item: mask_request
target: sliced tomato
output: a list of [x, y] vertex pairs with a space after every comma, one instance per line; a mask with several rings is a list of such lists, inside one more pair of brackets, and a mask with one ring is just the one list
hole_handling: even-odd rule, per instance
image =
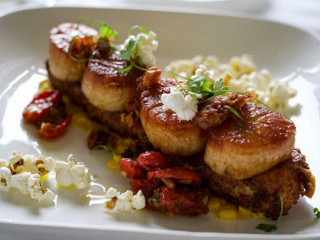
[[151, 195], [154, 189], [155, 189], [161, 186], [162, 183], [159, 181], [148, 181], [145, 179], [131, 179], [131, 189], [135, 192], [139, 192], [137, 191], [141, 190], [145, 196]]
[[180, 214], [190, 216], [195, 216], [201, 214], [206, 214], [208, 211], [208, 193], [206, 190], [199, 188], [193, 189], [185, 188], [187, 187], [181, 188], [169, 189], [168, 187], [163, 186], [154, 190], [153, 196], [148, 199], [148, 209], [161, 212], [169, 215]]
[[138, 156], [136, 162], [142, 167], [160, 168], [162, 168], [160, 169], [169, 167], [169, 164], [165, 156], [164, 157], [161, 153], [153, 151], [147, 151], [143, 153], [142, 153]]
[[145, 178], [145, 171], [134, 161], [130, 158], [122, 158], [120, 161], [120, 167], [123, 172], [124, 172], [126, 177], [133, 179], [138, 179]]
[[24, 110], [23, 114], [23, 118], [28, 121], [31, 122], [36, 122], [40, 120], [47, 114], [51, 107], [56, 107], [56, 108], [60, 105], [62, 96], [60, 92], [56, 90], [48, 90], [42, 92], [33, 98], [33, 99], [27, 106]]
[[189, 180], [195, 184], [201, 184], [201, 177], [200, 175], [195, 173], [189, 169], [177, 166], [175, 167], [174, 167], [163, 169], [158, 168], [154, 169], [151, 170], [147, 172], [147, 180], [150, 181], [155, 178], [169, 178], [174, 179], [183, 180], [187, 182]]
[[42, 137], [46, 139], [51, 139], [56, 138], [62, 135], [67, 129], [71, 121], [71, 115], [68, 115], [66, 119], [62, 122], [58, 124], [54, 124], [49, 122], [44, 122], [42, 123], [38, 132], [40, 135]]

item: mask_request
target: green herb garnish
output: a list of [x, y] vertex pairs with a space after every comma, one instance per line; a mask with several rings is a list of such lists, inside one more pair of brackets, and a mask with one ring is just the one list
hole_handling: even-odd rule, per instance
[[[117, 32], [109, 26], [109, 24], [99, 21], [95, 19], [87, 18], [82, 18], [84, 19], [80, 19], [77, 23], [78, 25], [83, 22], [86, 21], [90, 21], [94, 22], [93, 26], [90, 27], [93, 27], [100, 26], [99, 32], [100, 36], [100, 38], [97, 42], [98, 44], [102, 44], [109, 47], [109, 48], [113, 50], [117, 50], [118, 49], [114, 47], [107, 43], [106, 40], [107, 40], [114, 37], [115, 38], [118, 36]], [[71, 41], [69, 42], [68, 51], [68, 56], [73, 60], [79, 62], [87, 62], [93, 57], [95, 52], [94, 52], [87, 58], [83, 59], [79, 59], [73, 56], [70, 51], [70, 47], [72, 43], [77, 37], [82, 36], [86, 36], [92, 38], [93, 36], [80, 32], [80, 34], [73, 37]]]
[[102, 149], [107, 153], [105, 154], [110, 154], [113, 152], [105, 145], [98, 145], [96, 146], [91, 150]]
[[238, 112], [232, 107], [227, 105], [223, 105], [224, 108], [226, 108], [241, 120], [245, 122], [246, 122], [246, 120], [240, 116]]
[[313, 211], [315, 214], [316, 218], [320, 218], [320, 212], [318, 208], [314, 208], [314, 211]]
[[274, 224], [264, 224], [262, 223], [257, 226], [256, 229], [262, 230], [266, 232], [273, 232], [277, 230], [277, 225], [281, 218], [282, 218], [283, 212], [283, 200], [281, 196], [280, 197], [281, 207], [280, 214], [278, 218]]
[[144, 33], [148, 35], [150, 33], [143, 28], [144, 27], [138, 26], [136, 25], [130, 29], [128, 34], [129, 40], [127, 44], [123, 50], [120, 50], [120, 58], [124, 59], [128, 61], [129, 61], [130, 65], [127, 67], [118, 71], [118, 73], [121, 73], [129, 71], [134, 67], [140, 70], [144, 71], [148, 70], [136, 64], [137, 62], [141, 65], [143, 65], [143, 64], [139, 56], [136, 55], [137, 50], [139, 42], [139, 40], [138, 39], [134, 37], [130, 37], [131, 33], [134, 29], [138, 29], [143, 33]]
[[95, 19], [89, 18], [81, 18], [77, 23], [79, 24], [85, 21], [90, 21], [94, 23], [94, 24], [91, 25], [91, 27], [100, 27], [99, 30], [100, 37], [103, 39], [108, 39], [114, 37], [115, 39], [118, 35], [116, 31], [112, 28], [111, 28], [109, 24], [106, 23]]
[[[205, 97], [206, 99], [202, 102], [204, 102], [216, 96], [221, 95], [225, 95], [229, 91], [227, 87], [225, 86], [225, 82], [221, 79], [215, 82], [214, 87], [212, 83], [212, 82], [207, 80], [204, 76], [193, 76], [189, 78], [187, 77], [182, 76], [171, 71], [176, 81], [180, 88], [178, 89], [184, 91], [186, 95], [190, 95], [195, 97], [197, 98], [201, 98]], [[177, 76], [187, 80], [185, 86], [182, 86], [176, 78]]]

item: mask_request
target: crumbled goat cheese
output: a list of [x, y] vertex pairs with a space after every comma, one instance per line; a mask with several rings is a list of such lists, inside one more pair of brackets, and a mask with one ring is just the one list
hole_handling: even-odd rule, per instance
[[166, 94], [166, 93], [161, 95], [161, 101], [163, 104], [165, 110], [169, 109], [175, 112], [180, 119], [188, 121], [193, 119], [198, 111], [198, 102], [197, 98], [192, 97], [189, 95], [183, 95], [180, 91], [176, 91], [173, 89], [171, 89], [170, 93]]
[[87, 167], [81, 162], [79, 162], [75, 161], [72, 154], [71, 153], [68, 157], [68, 162], [58, 161], [56, 161], [55, 166], [56, 176], [56, 180], [59, 185], [65, 187], [71, 187], [73, 184], [76, 189], [83, 189], [89, 186], [90, 182], [91, 182], [90, 177], [90, 175]]
[[[172, 71], [177, 74], [187, 77], [193, 76], [197, 71], [200, 65], [204, 65], [209, 71], [213, 71], [215, 79], [223, 79], [230, 91], [247, 91], [245, 90], [253, 91], [257, 94], [259, 99], [272, 108], [284, 114], [294, 114], [299, 109], [299, 105], [291, 106], [288, 101], [296, 95], [296, 91], [288, 86], [288, 84], [273, 80], [271, 80], [269, 70], [263, 69], [257, 72], [255, 63], [250, 55], [243, 55], [239, 57], [232, 57], [228, 63], [220, 64], [215, 56], [203, 56], [199, 55], [189, 60], [180, 60], [170, 63], [166, 68], [167, 71]], [[171, 73], [168, 73], [168, 77], [173, 77]]]
[[116, 213], [124, 211], [139, 210], [143, 209], [146, 205], [146, 201], [144, 196], [141, 191], [141, 190], [135, 195], [133, 195], [133, 192], [129, 190], [121, 194], [114, 188], [109, 188], [109, 189], [106, 194], [107, 198], [107, 200], [105, 204], [106, 210], [108, 212], [112, 213]]
[[154, 50], [155, 52], [158, 47], [158, 41], [154, 39], [156, 38], [156, 34], [152, 31], [148, 32], [150, 34], [140, 33], [136, 36], [130, 35], [125, 41], [124, 46], [126, 49], [130, 40], [131, 39], [135, 39], [138, 43], [136, 50], [132, 53], [140, 59], [141, 63], [147, 67], [150, 67], [155, 65], [156, 64], [156, 60], [154, 54], [153, 56], [153, 52]]

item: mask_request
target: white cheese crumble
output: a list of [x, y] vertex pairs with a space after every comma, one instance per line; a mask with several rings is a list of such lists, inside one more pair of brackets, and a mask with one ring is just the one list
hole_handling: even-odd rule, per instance
[[158, 43], [159, 44], [157, 40], [155, 40], [157, 34], [150, 30], [149, 34], [143, 33], [139, 33], [137, 36], [131, 35], [125, 40], [124, 44], [124, 48], [127, 49], [130, 39], [133, 39], [138, 42], [138, 44], [135, 50], [132, 54], [133, 54], [141, 59], [140, 60], [146, 67], [150, 67], [155, 65], [156, 64], [156, 60], [154, 54], [153, 56], [153, 51], [156, 51], [158, 47]]
[[112, 188], [109, 188], [106, 194], [107, 200], [105, 204], [106, 211], [112, 213], [118, 213], [123, 211], [140, 210], [146, 207], [146, 200], [140, 189], [136, 195], [133, 195], [133, 192], [129, 190], [121, 194], [119, 193], [117, 189], [110, 187]]
[[72, 154], [71, 153], [68, 157], [68, 162], [58, 161], [56, 161], [55, 166], [56, 178], [57, 184], [63, 187], [73, 187], [73, 186], [77, 189], [83, 189], [88, 187], [91, 181], [90, 179], [90, 175], [87, 167], [81, 162], [79, 162], [75, 161]]
[[[269, 71], [265, 69], [257, 72], [255, 63], [250, 55], [243, 55], [239, 57], [232, 57], [228, 63], [220, 64], [216, 56], [205, 56], [199, 55], [192, 59], [175, 61], [170, 63], [166, 68], [168, 72], [172, 71], [177, 74], [187, 77], [191, 77], [195, 74], [197, 75], [203, 67], [200, 65], [204, 65], [208, 70], [206, 71], [213, 71], [216, 80], [223, 79], [230, 90], [235, 91], [247, 91], [245, 90], [253, 91], [257, 94], [259, 99], [272, 108], [283, 114], [295, 114], [300, 107], [297, 105], [293, 106], [289, 104], [289, 100], [293, 98], [296, 94], [295, 90], [291, 88], [288, 84], [271, 79]], [[169, 77], [173, 77], [171, 73], [167, 73]]]
[[183, 95], [180, 91], [176, 91], [172, 89], [171, 88], [170, 93], [166, 94], [166, 93], [161, 95], [161, 101], [163, 104], [164, 109], [169, 109], [175, 112], [177, 115], [179, 119], [188, 121], [193, 119], [198, 111], [198, 99], [189, 95]]

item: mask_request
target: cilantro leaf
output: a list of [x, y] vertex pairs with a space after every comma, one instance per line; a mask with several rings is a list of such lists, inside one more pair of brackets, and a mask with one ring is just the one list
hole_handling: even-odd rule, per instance
[[149, 35], [149, 32], [141, 26], [137, 25], [134, 26], [129, 30], [128, 35], [129, 37], [131, 34], [131, 33], [133, 30], [138, 28], [141, 32], [146, 34]]
[[238, 112], [232, 107], [228, 105], [223, 105], [224, 108], [226, 108], [236, 116], [243, 121], [247, 122], [246, 121], [246, 120], [240, 116]]
[[256, 229], [262, 230], [266, 232], [272, 232], [277, 230], [277, 225], [282, 217], [283, 213], [283, 201], [282, 196], [280, 196], [280, 200], [281, 206], [280, 213], [278, 218], [274, 224], [264, 224], [262, 223], [257, 226]]
[[107, 39], [113, 37], [117, 37], [117, 32], [111, 28], [108, 24], [104, 24], [100, 29], [99, 32], [102, 39]]
[[133, 64], [132, 64], [127, 67], [118, 71], [118, 73], [123, 73], [129, 71], [133, 68]]
[[316, 218], [320, 218], [320, 212], [318, 208], [314, 208], [314, 211]]
[[273, 232], [277, 230], [277, 225], [275, 224], [264, 224], [263, 223], [259, 224], [256, 228], [256, 229], [262, 230], [266, 232]]

